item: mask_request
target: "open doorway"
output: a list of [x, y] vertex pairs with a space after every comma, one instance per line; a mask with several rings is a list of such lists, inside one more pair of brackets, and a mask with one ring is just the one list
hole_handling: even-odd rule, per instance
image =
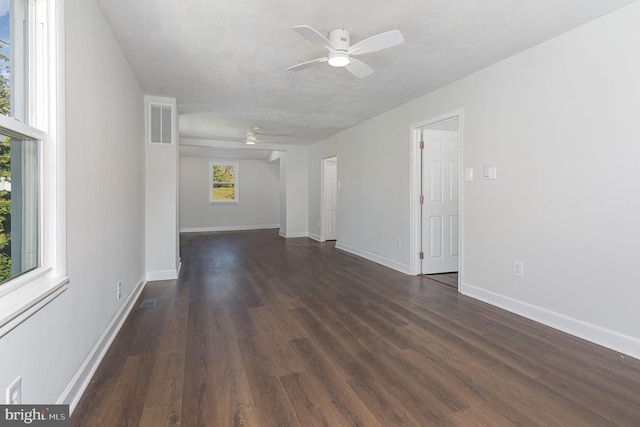
[[414, 127], [414, 151], [412, 165], [413, 194], [418, 201], [412, 211], [412, 219], [413, 251], [417, 260], [412, 263], [412, 271], [416, 274], [428, 275], [434, 280], [457, 287], [460, 261], [460, 203], [461, 113], [456, 113], [421, 124]]
[[335, 156], [329, 158], [323, 159], [322, 170], [322, 190], [321, 213], [321, 241], [335, 241], [337, 238], [337, 201], [338, 179], [337, 171], [338, 165], [338, 158]]

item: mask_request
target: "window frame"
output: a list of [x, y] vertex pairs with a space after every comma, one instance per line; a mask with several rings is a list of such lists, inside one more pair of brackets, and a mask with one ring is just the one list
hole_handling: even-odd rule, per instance
[[[209, 174], [209, 204], [228, 204], [239, 203], [239, 178], [240, 174], [239, 169], [239, 162], [214, 160], [210, 160], [209, 163], [208, 176]], [[232, 166], [234, 169], [234, 182], [214, 182], [213, 177], [213, 170], [215, 166]], [[234, 199], [230, 200], [217, 200], [213, 198], [213, 188], [214, 184], [233, 184], [234, 190]]]
[[25, 94], [21, 98], [12, 100], [13, 112], [18, 118], [0, 115], [0, 132], [38, 140], [39, 152], [39, 229], [38, 234], [39, 262], [36, 268], [0, 284], [0, 338], [6, 334], [66, 290], [69, 280], [66, 276], [66, 219], [65, 200], [64, 93], [64, 0], [21, 0], [22, 5], [28, 12], [28, 22], [26, 54], [27, 64], [21, 77], [13, 76], [21, 83], [16, 92]]

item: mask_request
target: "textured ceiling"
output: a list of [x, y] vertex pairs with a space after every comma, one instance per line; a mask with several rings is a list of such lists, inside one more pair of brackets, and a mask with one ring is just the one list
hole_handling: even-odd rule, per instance
[[[257, 125], [264, 137], [282, 144], [311, 144], [436, 89], [632, 2], [625, 0], [318, 0], [311, 2], [280, 0], [98, 0], [116, 38], [146, 94], [176, 98], [180, 117], [180, 137], [204, 142], [240, 138]], [[335, 27], [350, 30], [352, 43], [388, 30], [400, 29], [406, 41], [399, 46], [357, 57], [375, 69], [375, 73], [364, 79], [356, 78], [344, 69], [333, 68], [325, 63], [299, 71], [284, 71], [287, 67], [325, 55], [324, 51], [292, 31], [294, 25], [308, 25], [325, 34]]]

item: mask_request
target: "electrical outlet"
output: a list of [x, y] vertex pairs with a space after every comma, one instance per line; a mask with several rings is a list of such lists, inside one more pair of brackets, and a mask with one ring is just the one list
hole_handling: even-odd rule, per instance
[[400, 248], [401, 248], [402, 244], [402, 242], [401, 237], [397, 237], [397, 247]]
[[121, 282], [118, 282], [116, 288], [116, 294], [117, 300], [120, 300], [122, 296], [122, 286]]
[[515, 261], [514, 259], [513, 264], [513, 275], [517, 277], [523, 278], [524, 276], [524, 265], [522, 261]]
[[22, 403], [21, 392], [21, 377], [19, 376], [6, 390], [6, 403], [12, 405], [18, 405]]

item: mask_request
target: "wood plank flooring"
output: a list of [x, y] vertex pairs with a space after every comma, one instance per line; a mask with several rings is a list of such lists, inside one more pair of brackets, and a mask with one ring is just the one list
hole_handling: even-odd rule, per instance
[[456, 289], [458, 288], [458, 272], [450, 273], [429, 274], [424, 276], [430, 279], [453, 287]]
[[461, 426], [640, 426], [640, 361], [579, 339], [458, 294], [456, 290], [425, 277], [405, 275], [334, 249], [334, 243], [318, 243], [309, 239], [283, 239], [273, 230], [186, 234], [182, 236], [182, 271], [178, 281], [148, 282], [140, 299], [159, 297], [157, 307], [133, 309], [71, 417], [71, 426]]

